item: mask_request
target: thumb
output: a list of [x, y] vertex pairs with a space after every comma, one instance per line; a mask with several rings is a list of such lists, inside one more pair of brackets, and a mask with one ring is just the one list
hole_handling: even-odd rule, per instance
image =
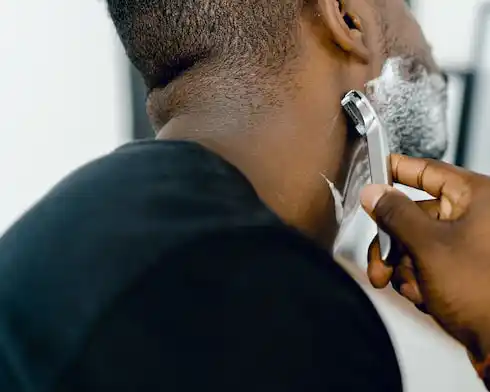
[[368, 214], [386, 231], [392, 236], [394, 236], [412, 252], [417, 254], [432, 243], [437, 225], [420, 207], [401, 192], [390, 186], [384, 185], [368, 185], [363, 190], [361, 194], [361, 204]]

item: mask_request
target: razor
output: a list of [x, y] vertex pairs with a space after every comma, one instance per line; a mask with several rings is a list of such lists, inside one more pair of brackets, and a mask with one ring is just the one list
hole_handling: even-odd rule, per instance
[[[356, 130], [360, 136], [366, 140], [368, 149], [368, 155], [371, 178], [373, 184], [393, 185], [390, 158], [390, 152], [386, 133], [383, 125], [372, 105], [364, 94], [358, 91], [350, 91], [341, 101], [342, 106], [348, 116], [354, 125]], [[391, 249], [391, 237], [378, 226], [378, 237], [380, 248], [381, 257], [384, 262], [387, 262]]]

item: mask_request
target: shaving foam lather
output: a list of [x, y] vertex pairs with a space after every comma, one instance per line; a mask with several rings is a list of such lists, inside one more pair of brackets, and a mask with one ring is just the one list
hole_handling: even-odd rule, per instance
[[[382, 123], [368, 99], [360, 91], [350, 91], [343, 99], [341, 103], [345, 111], [353, 123], [359, 135], [365, 139], [367, 145], [369, 165], [372, 183], [379, 184], [392, 185], [392, 178], [390, 162], [390, 151], [387, 136]], [[381, 258], [386, 262], [391, 250], [391, 240], [388, 234], [378, 227], [378, 238], [380, 246]]]

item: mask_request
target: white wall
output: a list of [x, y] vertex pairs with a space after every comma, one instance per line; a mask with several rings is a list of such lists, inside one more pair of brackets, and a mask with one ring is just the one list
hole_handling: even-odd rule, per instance
[[[434, 45], [434, 52], [438, 60], [445, 66], [456, 66], [464, 68], [472, 66], [476, 67], [477, 77], [475, 82], [472, 112], [468, 126], [468, 143], [466, 153], [466, 168], [490, 175], [490, 134], [489, 130], [490, 118], [490, 67], [490, 16], [484, 21], [476, 19], [480, 12], [481, 6], [486, 1], [478, 0], [419, 0], [418, 5], [419, 18], [429, 39]], [[478, 64], [471, 64], [475, 56], [475, 41], [478, 41], [478, 45], [485, 43], [486, 50], [481, 51]], [[487, 34], [483, 36], [477, 35], [475, 30], [484, 28]]]
[[470, 65], [473, 52], [473, 41], [474, 33], [477, 27], [475, 20], [479, 8], [485, 0], [413, 0], [415, 10], [419, 21], [429, 42], [433, 45], [435, 58], [441, 64], [445, 66], [451, 66], [466, 67]]
[[91, 0], [51, 0], [47, 1], [25, 0], [0, 1], [0, 26], [0, 133], [0, 233], [29, 206], [63, 176], [73, 169], [91, 159], [112, 149], [129, 137], [130, 113], [126, 89], [128, 82], [125, 60], [109, 21], [103, 1]]
[[[478, 65], [475, 86], [474, 105], [471, 115], [471, 120], [468, 125], [469, 138], [466, 153], [467, 160], [466, 165], [469, 169], [490, 175], [490, 134], [489, 130], [490, 118], [490, 93], [490, 16], [483, 24], [477, 17], [483, 4], [489, 2], [482, 0], [417, 0], [416, 5], [418, 17], [430, 42], [434, 45], [434, 52], [438, 61], [444, 66], [456, 66], [462, 68]], [[481, 63], [472, 65], [472, 61], [475, 56], [475, 40], [480, 44], [483, 37], [478, 36], [477, 29], [486, 28], [486, 50], [481, 55]]]

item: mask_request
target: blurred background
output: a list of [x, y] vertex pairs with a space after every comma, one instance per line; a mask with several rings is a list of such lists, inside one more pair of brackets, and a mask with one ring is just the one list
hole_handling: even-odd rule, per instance
[[[102, 0], [12, 0], [2, 2], [0, 17], [0, 105], [1, 109], [0, 166], [1, 205], [0, 210], [0, 234], [62, 177], [86, 162], [108, 152], [127, 141], [152, 135], [144, 110], [145, 90], [139, 78], [127, 61], [111, 25]], [[480, 0], [411, 0], [411, 6], [434, 49], [436, 59], [450, 77], [450, 113], [451, 145], [446, 160], [490, 175], [490, 5]], [[408, 391], [478, 392], [485, 390], [475, 376], [461, 348], [445, 336], [427, 319], [417, 316], [408, 304], [388, 292], [373, 292], [367, 285], [362, 275], [353, 271], [374, 301], [389, 327], [397, 347]]]

